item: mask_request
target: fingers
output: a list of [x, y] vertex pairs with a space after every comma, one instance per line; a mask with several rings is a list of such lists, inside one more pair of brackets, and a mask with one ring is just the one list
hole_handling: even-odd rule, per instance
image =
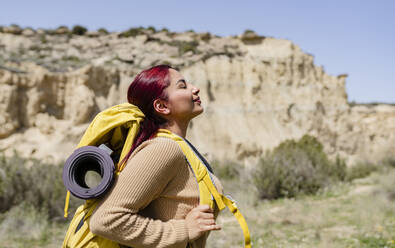
[[210, 218], [205, 219], [201, 218], [202, 219], [198, 219], [198, 223], [202, 225], [213, 225], [215, 224], [215, 220]]
[[214, 219], [214, 214], [210, 213], [198, 212], [197, 215], [197, 217], [204, 219]]
[[203, 231], [210, 231], [221, 230], [221, 226], [214, 224], [215, 225], [210, 225], [202, 227], [201, 228], [205, 230]]
[[189, 236], [189, 240], [193, 240], [199, 237], [204, 233], [208, 231], [219, 230], [221, 229], [221, 227], [215, 223], [215, 218], [213, 213], [214, 211], [207, 205], [199, 205], [190, 211], [186, 217], [186, 223], [188, 228]]
[[212, 224], [198, 224], [197, 227], [197, 231], [202, 234], [205, 232], [210, 231], [212, 231], [221, 230], [221, 226], [218, 225], [214, 223]]
[[213, 210], [207, 205], [200, 205], [191, 210], [191, 214], [197, 219], [214, 219], [214, 217]]
[[193, 209], [199, 210], [203, 212], [212, 213], [214, 212], [213, 209], [212, 209], [207, 205], [200, 205], [195, 208]]
[[207, 231], [212, 230], [219, 230], [222, 228], [218, 225], [216, 225], [214, 216], [213, 211], [208, 205], [201, 205], [197, 207], [196, 206], [195, 211], [198, 211], [197, 215], [195, 217], [198, 224], [201, 230]]

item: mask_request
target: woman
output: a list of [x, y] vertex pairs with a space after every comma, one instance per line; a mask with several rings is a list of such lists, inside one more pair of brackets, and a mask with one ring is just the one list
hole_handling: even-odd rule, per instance
[[[187, 82], [179, 72], [165, 64], [153, 67], [138, 74], [128, 89], [128, 102], [138, 106], [145, 116], [138, 135], [130, 151], [126, 157], [127, 164], [118, 177], [111, 191], [102, 199], [92, 215], [89, 224], [93, 233], [127, 246], [136, 247], [176, 247], [185, 248], [189, 242], [194, 247], [204, 247], [209, 231], [214, 230], [219, 230], [220, 226], [216, 225], [215, 218], [217, 212], [205, 205], [199, 205], [199, 191], [195, 176], [189, 166], [182, 151], [176, 142], [171, 139], [163, 137], [155, 137], [159, 128], [166, 129], [179, 136], [185, 138], [190, 120], [203, 112], [200, 99], [198, 95], [199, 89]], [[219, 191], [223, 191], [219, 180], [213, 176], [213, 180]]]

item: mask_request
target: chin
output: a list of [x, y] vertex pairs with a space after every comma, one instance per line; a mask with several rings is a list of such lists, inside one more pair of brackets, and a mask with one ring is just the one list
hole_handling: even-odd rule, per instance
[[203, 106], [200, 106], [200, 108], [198, 112], [199, 112], [198, 115], [199, 115], [204, 112], [204, 110]]
[[201, 107], [195, 111], [194, 112], [193, 118], [203, 113], [204, 112], [204, 108], [202, 107]]

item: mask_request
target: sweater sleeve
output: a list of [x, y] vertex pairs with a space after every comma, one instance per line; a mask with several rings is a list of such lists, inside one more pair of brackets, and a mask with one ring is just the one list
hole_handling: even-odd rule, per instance
[[185, 165], [185, 157], [177, 143], [172, 140], [165, 138], [156, 138], [149, 143], [135, 154], [128, 162], [124, 170], [119, 175], [113, 188], [99, 204], [92, 215], [89, 222], [91, 231], [95, 234], [125, 245], [135, 247], [179, 247], [185, 248], [188, 241], [188, 230], [184, 219], [173, 219], [166, 222], [139, 215], [138, 212], [145, 207], [153, 200], [159, 196], [169, 182], [176, 174], [179, 167]]

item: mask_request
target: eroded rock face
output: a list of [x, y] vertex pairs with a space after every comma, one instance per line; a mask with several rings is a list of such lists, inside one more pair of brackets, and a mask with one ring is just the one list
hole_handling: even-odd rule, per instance
[[[70, 139], [71, 144], [77, 142], [82, 130], [75, 134], [70, 134], [68, 131], [86, 123], [101, 109], [119, 102], [119, 89], [120, 80], [119, 73], [112, 68], [107, 69], [99, 67], [87, 66], [69, 73], [53, 73], [40, 66], [31, 63], [17, 64], [8, 63], [6, 68], [0, 69], [0, 108], [1, 112], [0, 121], [0, 145], [7, 150], [16, 150], [25, 156], [34, 155], [39, 151], [40, 156], [46, 156], [43, 148], [49, 146], [57, 153], [55, 161], [63, 159], [71, 148], [64, 150], [50, 144], [42, 145], [56, 136], [58, 141]], [[25, 142], [35, 137], [36, 141], [29, 144]], [[13, 71], [6, 69], [13, 67]]]
[[[10, 154], [14, 149], [23, 155], [57, 161], [63, 160], [71, 153], [93, 116], [100, 111], [110, 106], [126, 101], [126, 90], [136, 73], [150, 66], [167, 61], [180, 69], [183, 75], [201, 90], [200, 96], [206, 112], [193, 120], [188, 135], [192, 142], [211, 159], [234, 160], [251, 164], [267, 150], [273, 148], [285, 139], [298, 138], [307, 133], [316, 136], [324, 145], [326, 152], [332, 156], [340, 155], [347, 158], [351, 163], [361, 159], [376, 161], [387, 156], [395, 150], [395, 107], [388, 105], [366, 106], [352, 106], [348, 104], [344, 85], [346, 76], [329, 76], [321, 68], [314, 65], [313, 57], [305, 53], [290, 41], [257, 36], [249, 37], [247, 43], [244, 37], [216, 37], [205, 34], [183, 33], [170, 35], [164, 32], [147, 32], [134, 37], [118, 38], [119, 34], [76, 36], [64, 35], [48, 36], [45, 32], [33, 31], [27, 35], [18, 35], [10, 33], [0, 33], [0, 50], [4, 53], [0, 65], [0, 150], [4, 150]], [[22, 47], [25, 51], [18, 62], [12, 55]], [[40, 58], [36, 63], [28, 62], [38, 54]]]
[[17, 105], [17, 87], [14, 85], [2, 84], [0, 87], [0, 112], [2, 113], [0, 117], [0, 138], [6, 137], [13, 133], [19, 126], [18, 115], [18, 109], [14, 107]]
[[[248, 56], [233, 59], [223, 56], [214, 57], [203, 63], [198, 63], [182, 71], [187, 78], [191, 78], [202, 90], [201, 97], [206, 105], [206, 114], [194, 121], [191, 135], [207, 153], [216, 149], [216, 155], [222, 159], [229, 158], [240, 160], [259, 157], [265, 150], [273, 148], [285, 139], [298, 138], [307, 133], [314, 134], [320, 138], [324, 133], [326, 119], [333, 120], [336, 116], [341, 115], [349, 110], [344, 85], [345, 77], [336, 77], [325, 74], [321, 68], [314, 66], [312, 57], [305, 54], [290, 42], [272, 39], [266, 39], [262, 45], [255, 47], [246, 47]], [[340, 152], [326, 141], [327, 152], [334, 153]]]
[[104, 108], [109, 105], [116, 103], [118, 98], [113, 92], [120, 86], [119, 74], [116, 70], [90, 66], [86, 66], [78, 70], [68, 73], [54, 73], [50, 72], [44, 68], [33, 64], [25, 64], [21, 65], [13, 64], [8, 64], [14, 68], [18, 68], [19, 72], [11, 72], [5, 68], [0, 71], [4, 75], [1, 77], [2, 97], [1, 99], [3, 104], [0, 107], [5, 110], [6, 116], [16, 122], [14, 130], [18, 127], [23, 127], [28, 128], [34, 126], [35, 120], [39, 113], [45, 113], [57, 119], [71, 120], [73, 124], [79, 124], [87, 122], [97, 110]]

